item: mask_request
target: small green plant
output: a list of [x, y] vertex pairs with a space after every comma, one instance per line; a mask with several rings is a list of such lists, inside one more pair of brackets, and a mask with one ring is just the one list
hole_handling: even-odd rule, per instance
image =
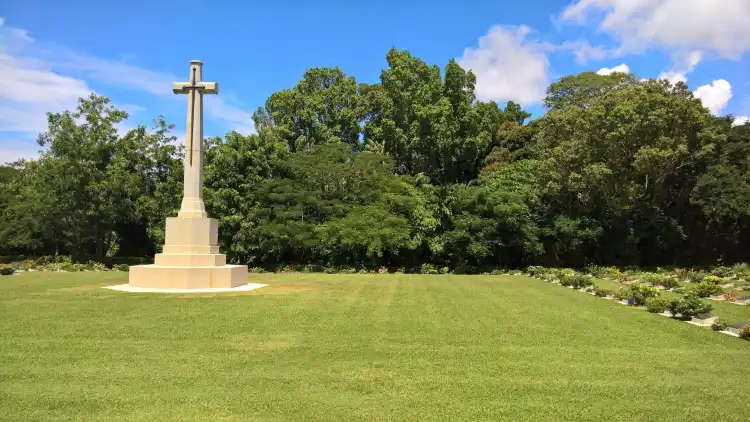
[[678, 280], [672, 277], [665, 277], [660, 280], [659, 285], [660, 285], [665, 289], [669, 290], [670, 289], [676, 288], [680, 286], [680, 284]]
[[606, 289], [597, 287], [594, 291], [595, 295], [599, 297], [615, 296], [615, 292], [614, 291], [610, 289]]
[[86, 265], [87, 269], [94, 271], [108, 271], [108, 269], [105, 264], [99, 262], [93, 261], [88, 261]]
[[266, 270], [260, 267], [250, 267], [248, 270], [249, 273], [265, 273], [266, 271]]
[[116, 264], [111, 268], [115, 271], [121, 271], [128, 272], [129, 270], [129, 266], [125, 264]]
[[709, 282], [704, 281], [695, 285], [691, 290], [696, 296], [703, 298], [709, 297], [715, 294], [722, 292], [722, 288], [716, 284]]
[[681, 299], [676, 299], [671, 302], [668, 309], [674, 314], [679, 314], [684, 318], [688, 319], [694, 316], [708, 313], [713, 309], [712, 305], [705, 302], [699, 297], [692, 293], [688, 293]]
[[739, 263], [737, 264], [736, 264], [731, 267], [731, 271], [734, 276], [738, 278], [747, 278], [750, 274], [750, 265], [749, 265], [745, 263]]
[[722, 278], [714, 275], [708, 275], [703, 278], [702, 282], [705, 283], [710, 283], [718, 285], [722, 283]]
[[739, 337], [745, 340], [750, 340], [750, 325], [746, 325], [741, 328], [739, 333]]
[[433, 264], [427, 263], [425, 263], [421, 265], [420, 269], [420, 273], [423, 274], [438, 274], [438, 270], [436, 266]]
[[668, 299], [656, 297], [651, 297], [645, 300], [645, 304], [647, 311], [653, 313], [663, 313], [669, 308], [670, 302]]
[[712, 324], [711, 329], [714, 331], [722, 331], [726, 329], [727, 325], [727, 324], [719, 320], [718, 320]]
[[690, 270], [692, 271], [688, 271], [685, 275], [688, 281], [692, 283], [700, 283], [707, 274], [701, 271], [696, 271]]
[[716, 267], [715, 267], [710, 271], [711, 275], [716, 276], [722, 278], [730, 277], [732, 274], [732, 268], [731, 268], [724, 266], [718, 266]]
[[540, 277], [549, 272], [549, 270], [548, 269], [541, 266], [529, 266], [526, 270], [527, 273], [532, 277]]
[[439, 269], [440, 274], [450, 274], [451, 271], [449, 267], [443, 267]]
[[592, 285], [593, 281], [588, 277], [582, 274], [575, 274], [565, 275], [561, 278], [561, 285], [566, 286], [573, 287], [578, 289], [587, 287]]
[[9, 275], [11, 275], [15, 273], [15, 269], [12, 267], [8, 265], [0, 265], [0, 275], [4, 276]]
[[638, 306], [643, 306], [648, 298], [658, 297], [660, 294], [658, 290], [654, 288], [644, 284], [633, 284], [624, 289], [620, 291], [623, 296], [623, 299], [628, 299], [632, 300], [632, 304]]

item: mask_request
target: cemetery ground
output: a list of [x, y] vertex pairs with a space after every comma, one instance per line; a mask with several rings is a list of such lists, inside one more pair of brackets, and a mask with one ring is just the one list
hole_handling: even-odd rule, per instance
[[[748, 342], [525, 276], [487, 275], [437, 275], [251, 274], [250, 281], [270, 284], [252, 292], [221, 294], [130, 294], [100, 288], [126, 282], [125, 272], [34, 273], [0, 277], [0, 418], [4, 420], [464, 420], [564, 420], [745, 421], [750, 419], [750, 346]], [[749, 307], [718, 302], [713, 311], [722, 318], [750, 320]]]

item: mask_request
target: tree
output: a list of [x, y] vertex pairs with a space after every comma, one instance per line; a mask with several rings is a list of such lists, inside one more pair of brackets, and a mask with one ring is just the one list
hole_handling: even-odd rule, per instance
[[337, 68], [313, 68], [305, 72], [303, 79], [293, 88], [280, 91], [271, 95], [263, 108], [258, 108], [253, 117], [256, 129], [260, 131], [274, 129], [279, 137], [286, 139], [291, 152], [312, 145], [329, 142], [344, 142], [356, 148], [359, 143], [360, 125], [359, 106], [360, 96], [355, 78], [346, 75], [341, 69]]
[[544, 100], [545, 107], [552, 109], [559, 109], [570, 105], [580, 107], [587, 107], [590, 102], [611, 91], [621, 89], [638, 84], [638, 82], [634, 75], [619, 72], [615, 72], [609, 75], [600, 75], [593, 72], [584, 72], [577, 75], [573, 75], [565, 76], [558, 81], [551, 84], [547, 91], [547, 95]]

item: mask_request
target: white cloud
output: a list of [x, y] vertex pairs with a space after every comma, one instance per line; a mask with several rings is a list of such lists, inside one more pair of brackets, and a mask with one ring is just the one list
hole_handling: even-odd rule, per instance
[[577, 63], [583, 65], [592, 60], [601, 60], [611, 55], [612, 53], [608, 48], [601, 46], [592, 46], [588, 41], [582, 40], [577, 41], [566, 41], [559, 45], [551, 47], [551, 50], [571, 51], [575, 57]]
[[544, 96], [549, 81], [548, 72], [549, 64], [542, 44], [525, 39], [532, 29], [525, 26], [516, 27], [510, 26], [493, 26], [486, 35], [480, 37], [478, 48], [466, 48], [459, 62], [462, 67], [472, 70], [477, 75], [476, 91], [478, 99], [504, 101], [511, 100], [523, 106], [539, 102]]
[[673, 62], [672, 67], [669, 71], [660, 73], [657, 79], [666, 79], [675, 84], [679, 82], [687, 83], [687, 74], [693, 71], [696, 66], [702, 59], [702, 52], [697, 50], [694, 51], [684, 51], [673, 54]]
[[601, 17], [598, 26], [599, 30], [613, 35], [619, 40], [621, 52], [638, 52], [653, 45], [661, 46], [671, 50], [702, 50], [730, 58], [737, 58], [750, 47], [750, 33], [747, 29], [750, 18], [750, 0], [575, 0], [563, 12], [561, 17], [562, 21], [572, 21], [583, 24], [592, 16]]
[[599, 75], [609, 75], [616, 72], [625, 73], [630, 73], [630, 70], [628, 66], [624, 63], [619, 65], [618, 65], [611, 68], [603, 68], [599, 69], [596, 73]]
[[718, 79], [709, 84], [700, 86], [695, 91], [695, 96], [701, 100], [704, 106], [710, 110], [713, 114], [718, 115], [726, 106], [732, 95], [732, 88], [730, 83], [723, 79]]
[[[0, 18], [0, 79], [5, 82], [0, 90], [0, 148], [5, 160], [5, 155], [12, 156], [10, 152], [16, 143], [7, 136], [33, 139], [47, 128], [46, 112], [57, 112], [75, 109], [79, 97], [86, 97], [91, 91], [90, 82], [95, 81], [152, 95], [174, 101], [185, 100], [171, 93], [171, 82], [186, 79], [165, 72], [153, 71], [122, 61], [99, 58], [78, 53], [63, 46], [46, 45], [31, 38], [24, 30], [6, 26], [4, 19]], [[250, 112], [239, 107], [237, 101], [226, 101], [220, 97], [207, 100], [207, 117], [230, 130], [246, 133], [254, 132]], [[132, 104], [115, 104], [119, 108], [132, 113], [145, 112], [145, 107]], [[133, 127], [133, 121], [120, 124], [119, 130], [124, 132]], [[21, 152], [22, 157], [28, 156], [27, 152]], [[160, 110], [151, 110], [155, 115]]]
[[745, 124], [750, 122], [750, 116], [735, 116], [735, 118], [732, 124], [733, 126], [737, 126]]
[[658, 75], [657, 79], [662, 80], [660, 79], [665, 79], [669, 81], [673, 84], [680, 82], [687, 83], [687, 77], [685, 73], [670, 71], [667, 72], [663, 72]]
[[79, 97], [88, 95], [91, 91], [85, 82], [81, 80], [56, 74], [36, 61], [21, 59], [9, 56], [4, 49], [0, 47], [0, 78], [5, 82], [0, 90], [0, 132], [6, 131], [38, 133], [46, 129], [46, 112], [58, 112], [75, 107]]
[[254, 123], [251, 118], [252, 113], [231, 104], [227, 101], [221, 99], [216, 96], [210, 95], [205, 98], [205, 109], [209, 115], [224, 122], [227, 126], [229, 130], [233, 130], [245, 135], [255, 133]]

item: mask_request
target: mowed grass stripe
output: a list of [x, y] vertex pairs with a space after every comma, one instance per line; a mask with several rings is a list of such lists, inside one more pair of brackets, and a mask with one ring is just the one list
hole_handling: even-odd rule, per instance
[[745, 342], [523, 276], [477, 276], [253, 274], [250, 281], [269, 283], [269, 287], [243, 294], [184, 295], [128, 294], [100, 289], [100, 285], [126, 282], [125, 273], [27, 273], [0, 279], [0, 325], [3, 335], [0, 345], [0, 417], [5, 420], [444, 420], [673, 420], [740, 421], [748, 419], [750, 346]]

